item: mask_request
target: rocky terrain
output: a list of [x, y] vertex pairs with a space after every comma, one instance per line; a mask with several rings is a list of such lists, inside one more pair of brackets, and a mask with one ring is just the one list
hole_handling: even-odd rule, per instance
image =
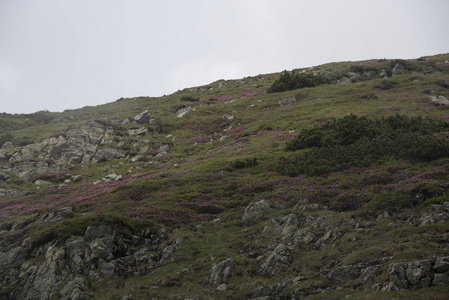
[[282, 87], [282, 78], [290, 76], [288, 72], [255, 76], [237, 80], [219, 80], [206, 86], [190, 88], [162, 97], [122, 98], [108, 104], [57, 113], [43, 112], [27, 115], [0, 114], [0, 299], [395, 299], [409, 297], [413, 299], [447, 299], [449, 285], [449, 54], [406, 60], [379, 60], [333, 63], [295, 71], [300, 81], [322, 75], [324, 82], [272, 92], [273, 86]]

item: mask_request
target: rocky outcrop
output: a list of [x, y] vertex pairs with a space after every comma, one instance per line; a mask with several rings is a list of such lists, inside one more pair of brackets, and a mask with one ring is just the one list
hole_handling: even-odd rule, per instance
[[259, 266], [257, 270], [257, 274], [264, 276], [271, 276], [284, 270], [291, 264], [294, 251], [293, 247], [282, 244], [277, 244], [274, 249], [268, 256]]
[[[11, 292], [10, 299], [50, 299], [59, 293], [61, 299], [89, 299], [88, 293], [92, 288], [92, 282], [113, 277], [130, 276], [139, 276], [147, 274], [161, 265], [169, 262], [170, 257], [183, 242], [180, 238], [164, 244], [163, 241], [167, 239], [165, 231], [155, 227], [133, 234], [121, 228], [117, 228], [111, 225], [104, 225], [100, 226], [89, 226], [83, 237], [73, 236], [62, 243], [52, 239], [44, 244], [31, 243], [26, 240], [16, 247], [12, 247], [7, 251], [0, 252], [0, 282], [20, 287]], [[39, 220], [51, 220], [48, 214], [39, 218]], [[35, 258], [44, 255], [43, 262], [39, 263]], [[11, 225], [11, 230], [16, 225]]]
[[229, 258], [219, 263], [212, 266], [210, 279], [210, 283], [216, 286], [218, 286], [222, 284], [227, 284], [231, 276], [232, 271], [235, 267], [236, 263], [232, 258]]
[[407, 289], [413, 289], [422, 288], [440, 285], [444, 285], [449, 283], [449, 257], [440, 257], [435, 260], [425, 260], [401, 263], [395, 263], [390, 265], [388, 269], [388, 276], [389, 282], [375, 284], [372, 288], [376, 290], [393, 291], [397, 291]]
[[258, 215], [267, 210], [270, 208], [270, 203], [266, 200], [261, 200], [250, 204], [245, 208], [244, 213], [242, 219], [242, 223], [246, 225], [247, 225], [255, 221], [258, 216]]
[[123, 138], [123, 134], [103, 122], [91, 121], [80, 125], [73, 125], [68, 128], [64, 134], [44, 140], [38, 143], [32, 144], [22, 147], [3, 147], [0, 151], [0, 161], [4, 170], [27, 180], [34, 174], [39, 173], [55, 173], [60, 171], [73, 164], [84, 163], [97, 162], [104, 158], [109, 160], [123, 158], [125, 155], [121, 151], [111, 148], [98, 149], [99, 146], [111, 144], [119, 141]]

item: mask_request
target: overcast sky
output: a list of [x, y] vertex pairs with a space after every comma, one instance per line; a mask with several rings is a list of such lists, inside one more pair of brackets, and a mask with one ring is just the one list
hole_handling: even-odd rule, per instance
[[30, 113], [42, 110], [59, 111], [112, 102], [121, 97], [148, 96], [159, 96], [172, 93], [183, 88], [207, 84], [219, 79], [233, 79], [338, 61], [361, 60], [376, 58], [412, 58], [449, 52], [449, 0], [443, 0], [251, 0], [38, 0], [0, 0], [0, 112], [17, 113]]

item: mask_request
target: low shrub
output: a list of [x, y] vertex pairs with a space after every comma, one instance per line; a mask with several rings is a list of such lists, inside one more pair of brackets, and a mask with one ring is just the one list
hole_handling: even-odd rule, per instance
[[285, 70], [277, 80], [267, 89], [267, 93], [272, 93], [281, 92], [303, 88], [308, 87], [314, 87], [323, 84], [330, 84], [330, 79], [322, 75], [315, 75], [308, 73], [302, 73], [298, 74], [293, 71], [289, 72]]
[[197, 98], [190, 96], [182, 96], [180, 99], [180, 101], [189, 102], [198, 102], [199, 100], [199, 98]]
[[235, 169], [241, 169], [258, 165], [258, 163], [257, 158], [247, 158], [243, 160], [238, 159], [232, 162], [231, 163], [231, 167]]
[[302, 133], [286, 144], [285, 151], [305, 150], [300, 153], [287, 158], [281, 158], [276, 167], [279, 173], [290, 176], [295, 176], [302, 174], [315, 176], [346, 169], [350, 167], [367, 167], [381, 162], [386, 159], [392, 158], [417, 162], [435, 160], [444, 157], [449, 157], [449, 141], [446, 137], [434, 134], [449, 130], [449, 124], [440, 119], [415, 117], [409, 117], [405, 115], [397, 115], [376, 120], [350, 115], [343, 118], [331, 120], [319, 127], [303, 131]]

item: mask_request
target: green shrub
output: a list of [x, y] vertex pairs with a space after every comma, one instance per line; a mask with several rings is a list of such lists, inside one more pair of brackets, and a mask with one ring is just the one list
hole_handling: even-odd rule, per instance
[[198, 102], [199, 100], [199, 98], [197, 98], [190, 96], [182, 96], [180, 99], [180, 101], [189, 102]]
[[416, 198], [413, 197], [407, 194], [395, 192], [386, 191], [379, 194], [374, 195], [373, 199], [366, 205], [365, 209], [377, 211], [381, 210], [385, 211], [398, 211], [404, 208], [408, 208], [412, 207], [416, 205]]
[[305, 150], [288, 158], [281, 158], [275, 169], [280, 173], [289, 176], [295, 176], [302, 174], [315, 176], [346, 169], [350, 167], [367, 167], [379, 163], [383, 160], [390, 158], [408, 160], [413, 162], [428, 161], [445, 157], [449, 157], [449, 140], [443, 136], [433, 135], [436, 133], [448, 130], [449, 124], [439, 119], [415, 117], [409, 117], [405, 115], [397, 115], [375, 120], [371, 120], [365, 117], [358, 117], [354, 115], [350, 115], [343, 118], [331, 120], [319, 127], [303, 131], [302, 133], [286, 144], [285, 151]]
[[302, 73], [298, 74], [293, 71], [289, 72], [285, 70], [277, 80], [267, 89], [267, 93], [272, 93], [281, 92], [303, 88], [308, 87], [313, 87], [317, 86], [321, 84], [327, 84], [331, 81], [326, 77], [322, 75], [315, 75], [308, 73]]
[[247, 158], [243, 160], [238, 159], [232, 162], [231, 163], [231, 167], [235, 169], [241, 169], [258, 165], [258, 163], [257, 158]]

